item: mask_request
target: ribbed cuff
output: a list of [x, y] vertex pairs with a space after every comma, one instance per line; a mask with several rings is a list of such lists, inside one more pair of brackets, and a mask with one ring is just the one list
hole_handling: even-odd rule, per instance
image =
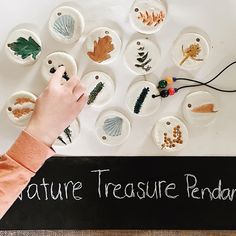
[[51, 148], [47, 146], [29, 134], [25, 131], [22, 131], [22, 132], [13, 145], [6, 154], [9, 156], [21, 165], [28, 169], [29, 170], [35, 173], [38, 171], [47, 159], [55, 154], [55, 151]]

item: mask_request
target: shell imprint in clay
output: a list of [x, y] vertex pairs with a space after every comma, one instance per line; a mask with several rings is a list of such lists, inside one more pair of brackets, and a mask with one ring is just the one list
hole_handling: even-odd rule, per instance
[[49, 26], [48, 24], [50, 34], [54, 39], [55, 40], [61, 43], [67, 44], [71, 44], [74, 43], [79, 40], [84, 30], [84, 19], [81, 13], [75, 8], [68, 6], [60, 6], [55, 9], [52, 13], [49, 20]]
[[108, 111], [100, 115], [96, 123], [96, 131], [98, 139], [104, 144], [110, 146], [115, 146], [120, 145], [125, 142], [129, 135], [130, 135], [131, 129], [131, 125], [129, 121], [126, 116], [125, 116], [121, 113], [117, 111]]
[[74, 31], [75, 20], [69, 15], [61, 15], [55, 22], [53, 26], [54, 31], [66, 38], [71, 39], [73, 37]]
[[113, 118], [109, 118], [104, 121], [104, 123], [103, 128], [106, 134], [110, 136], [120, 136], [122, 132], [123, 119], [120, 117], [115, 117]]

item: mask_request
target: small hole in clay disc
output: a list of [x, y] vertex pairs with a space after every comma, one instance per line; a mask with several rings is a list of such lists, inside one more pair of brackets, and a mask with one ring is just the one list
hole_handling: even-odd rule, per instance
[[58, 12], [57, 15], [60, 16], [63, 14], [60, 12]]
[[48, 60], [48, 64], [52, 64], [52, 61], [50, 60]]
[[107, 139], [106, 136], [103, 136], [102, 139], [105, 140]]
[[105, 34], [109, 34], [109, 31], [105, 31]]
[[200, 38], [197, 38], [196, 41], [199, 42], [200, 42]]
[[168, 121], [165, 123], [168, 125], [172, 124]]
[[8, 111], [12, 111], [12, 108], [10, 107], [8, 107]]
[[140, 45], [140, 43], [141, 42], [137, 41], [137, 45]]
[[138, 12], [140, 10], [137, 8], [135, 8], [135, 12]]
[[190, 104], [188, 104], [188, 107], [191, 108], [193, 106]]
[[95, 75], [95, 79], [98, 80], [99, 78], [98, 74], [96, 77]]

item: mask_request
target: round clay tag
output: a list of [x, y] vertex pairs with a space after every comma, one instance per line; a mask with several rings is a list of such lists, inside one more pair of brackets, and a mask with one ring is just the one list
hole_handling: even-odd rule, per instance
[[131, 23], [135, 30], [136, 30], [141, 33], [146, 34], [151, 34], [155, 33], [161, 29], [166, 19], [167, 12], [165, 7], [162, 1], [158, 0], [137, 0], [133, 5], [131, 9], [130, 16]]
[[95, 107], [99, 107], [104, 105], [109, 102], [114, 95], [115, 91], [115, 88], [114, 83], [110, 76], [103, 72], [98, 71], [94, 71], [85, 75], [81, 80], [82, 85], [86, 87], [88, 95], [88, 100], [87, 104]]
[[159, 108], [161, 103], [161, 99], [160, 97], [156, 97], [154, 96], [159, 95], [159, 91], [153, 83], [145, 81], [139, 81], [134, 84], [129, 88], [126, 99], [126, 104], [129, 110], [133, 113], [140, 116], [146, 116], [151, 115], [156, 112]]
[[188, 141], [189, 137], [187, 128], [183, 122], [179, 119], [173, 116], [168, 116], [159, 120], [156, 124], [153, 130], [153, 138], [155, 143], [161, 150], [169, 152], [179, 151], [184, 148], [184, 147]]
[[75, 119], [64, 131], [57, 139], [54, 144], [56, 146], [66, 146], [71, 144], [76, 140], [79, 135], [80, 131], [80, 125], [78, 119]]
[[77, 74], [77, 65], [75, 59], [70, 55], [66, 53], [62, 52], [56, 52], [47, 56], [44, 60], [42, 64], [42, 74], [44, 78], [47, 82], [49, 82], [51, 78], [58, 68], [58, 67], [63, 66], [65, 66], [66, 70], [63, 76], [63, 80], [62, 81], [68, 80], [73, 76]]
[[206, 126], [213, 122], [215, 119], [217, 115], [219, 110], [219, 106], [217, 102], [215, 97], [210, 93], [205, 91], [198, 91], [187, 95], [183, 103], [183, 113], [185, 118], [189, 124], [200, 126]]
[[14, 62], [23, 65], [29, 65], [35, 63], [38, 59], [41, 53], [42, 47], [41, 41], [39, 37], [33, 32], [27, 29], [19, 29], [14, 31], [9, 35], [5, 47], [7, 56]]
[[53, 11], [49, 21], [49, 31], [52, 37], [57, 41], [62, 42], [60, 43], [70, 44], [75, 42], [78, 41], [84, 30], [84, 19], [80, 12], [77, 10], [71, 7], [67, 6], [61, 6]]
[[121, 144], [124, 143], [130, 134], [131, 130], [131, 126], [129, 121], [124, 115], [119, 112], [115, 111], [108, 111], [100, 116], [97, 121], [96, 124], [96, 130], [98, 139], [104, 144], [107, 145], [112, 146], [116, 146]]
[[86, 40], [84, 45], [85, 47], [85, 51], [88, 57], [94, 62], [102, 64], [106, 64], [110, 63], [117, 58], [120, 52], [121, 48], [121, 40], [117, 33], [113, 30], [109, 28], [104, 27], [100, 27], [91, 32], [88, 36]]
[[185, 33], [187, 34], [183, 34], [177, 39], [173, 48], [172, 55], [174, 61], [176, 65], [183, 69], [188, 70], [195, 70], [202, 66], [206, 59], [208, 58], [210, 50], [209, 44], [207, 40], [201, 35], [196, 33]]
[[145, 75], [153, 72], [157, 67], [160, 60], [161, 54], [160, 56], [160, 51], [157, 46], [151, 40], [147, 39], [137, 39], [133, 41], [127, 46], [127, 48], [125, 54], [125, 58], [128, 66], [133, 73], [140, 75]]
[[28, 123], [34, 110], [35, 104], [37, 97], [33, 94], [29, 92], [24, 91], [20, 91], [18, 92], [13, 94], [9, 99], [6, 106], [6, 110], [9, 118], [11, 122], [17, 126], [23, 127], [27, 126]]

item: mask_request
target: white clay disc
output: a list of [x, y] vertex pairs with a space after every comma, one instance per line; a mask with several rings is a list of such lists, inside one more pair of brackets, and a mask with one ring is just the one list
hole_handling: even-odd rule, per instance
[[215, 119], [219, 110], [219, 107], [215, 97], [210, 93], [205, 91], [198, 91], [187, 95], [183, 103], [183, 112], [184, 116], [188, 123], [195, 125], [202, 126], [206, 126], [213, 122]]
[[135, 30], [136, 30], [141, 33], [146, 34], [152, 34], [160, 30], [162, 27], [166, 19], [167, 12], [165, 7], [162, 1], [158, 0], [137, 0], [133, 5], [131, 9], [130, 16], [131, 23]]
[[112, 146], [116, 146], [122, 144], [127, 139], [130, 134], [131, 130], [131, 126], [129, 121], [124, 115], [119, 112], [115, 111], [110, 111], [101, 115], [98, 119], [96, 123], [96, 130], [98, 139], [104, 144], [107, 145]]
[[188, 70], [194, 70], [199, 68], [205, 61], [208, 58], [210, 50], [209, 44], [207, 40], [201, 35], [196, 33], [185, 33], [187, 34], [183, 34], [177, 39], [173, 48], [172, 55], [173, 59], [176, 64], [177, 65], [183, 69]]
[[86, 87], [88, 95], [88, 105], [94, 106], [95, 107], [99, 107], [104, 105], [109, 102], [112, 97], [114, 96], [115, 90], [114, 83], [110, 76], [102, 72], [96, 71], [94, 71], [87, 74], [82, 78], [81, 83]]
[[80, 131], [80, 125], [78, 119], [75, 119], [64, 131], [58, 138], [55, 142], [54, 145], [57, 146], [66, 146], [71, 144], [76, 140], [79, 135]]
[[58, 68], [59, 66], [64, 65], [66, 69], [66, 71], [63, 77], [63, 80], [69, 80], [67, 79], [72, 77], [72, 76], [77, 74], [77, 65], [75, 59], [70, 55], [66, 53], [62, 52], [56, 52], [47, 56], [44, 60], [42, 64], [42, 69], [41, 67], [43, 78], [44, 76], [45, 81], [49, 82], [52, 76]]
[[152, 114], [158, 110], [160, 106], [161, 102], [161, 98], [159, 97], [154, 98], [153, 95], [159, 95], [159, 91], [153, 83], [145, 81], [139, 81], [134, 84], [129, 88], [126, 99], [126, 104], [129, 110], [133, 113], [140, 116], [147, 116]]
[[187, 128], [183, 122], [177, 118], [173, 116], [168, 116], [159, 120], [156, 124], [153, 130], [153, 138], [155, 143], [161, 150], [169, 152], [179, 151], [184, 148], [188, 141], [189, 137]]
[[27, 126], [33, 112], [35, 105], [35, 104], [37, 97], [33, 94], [29, 92], [24, 91], [20, 91], [18, 92], [13, 94], [9, 99], [6, 105], [6, 110], [9, 118], [11, 122], [17, 126], [23, 127]]
[[85, 50], [86, 55], [93, 61], [97, 63], [103, 64], [107, 64], [110, 63], [117, 58], [120, 52], [121, 48], [121, 40], [118, 34], [113, 30], [109, 28], [104, 27], [100, 27], [91, 32], [88, 36], [84, 44]]
[[133, 41], [127, 46], [127, 48], [125, 54], [125, 58], [128, 66], [133, 72], [139, 75], [143, 75], [151, 73], [156, 69], [160, 60], [161, 54], [160, 56], [160, 51], [157, 46], [151, 40], [147, 39], [137, 39]]
[[38, 59], [41, 53], [42, 48], [42, 44], [40, 38], [33, 32], [27, 29], [19, 29], [14, 31], [9, 35], [9, 36], [6, 42], [5, 47], [7, 56], [14, 62], [23, 65], [29, 65], [35, 63]]
[[62, 42], [60, 43], [70, 44], [75, 42], [78, 41], [84, 30], [84, 19], [80, 12], [77, 10], [71, 7], [67, 6], [61, 6], [53, 11], [49, 21], [49, 33], [50, 31], [52, 37], [57, 41]]

